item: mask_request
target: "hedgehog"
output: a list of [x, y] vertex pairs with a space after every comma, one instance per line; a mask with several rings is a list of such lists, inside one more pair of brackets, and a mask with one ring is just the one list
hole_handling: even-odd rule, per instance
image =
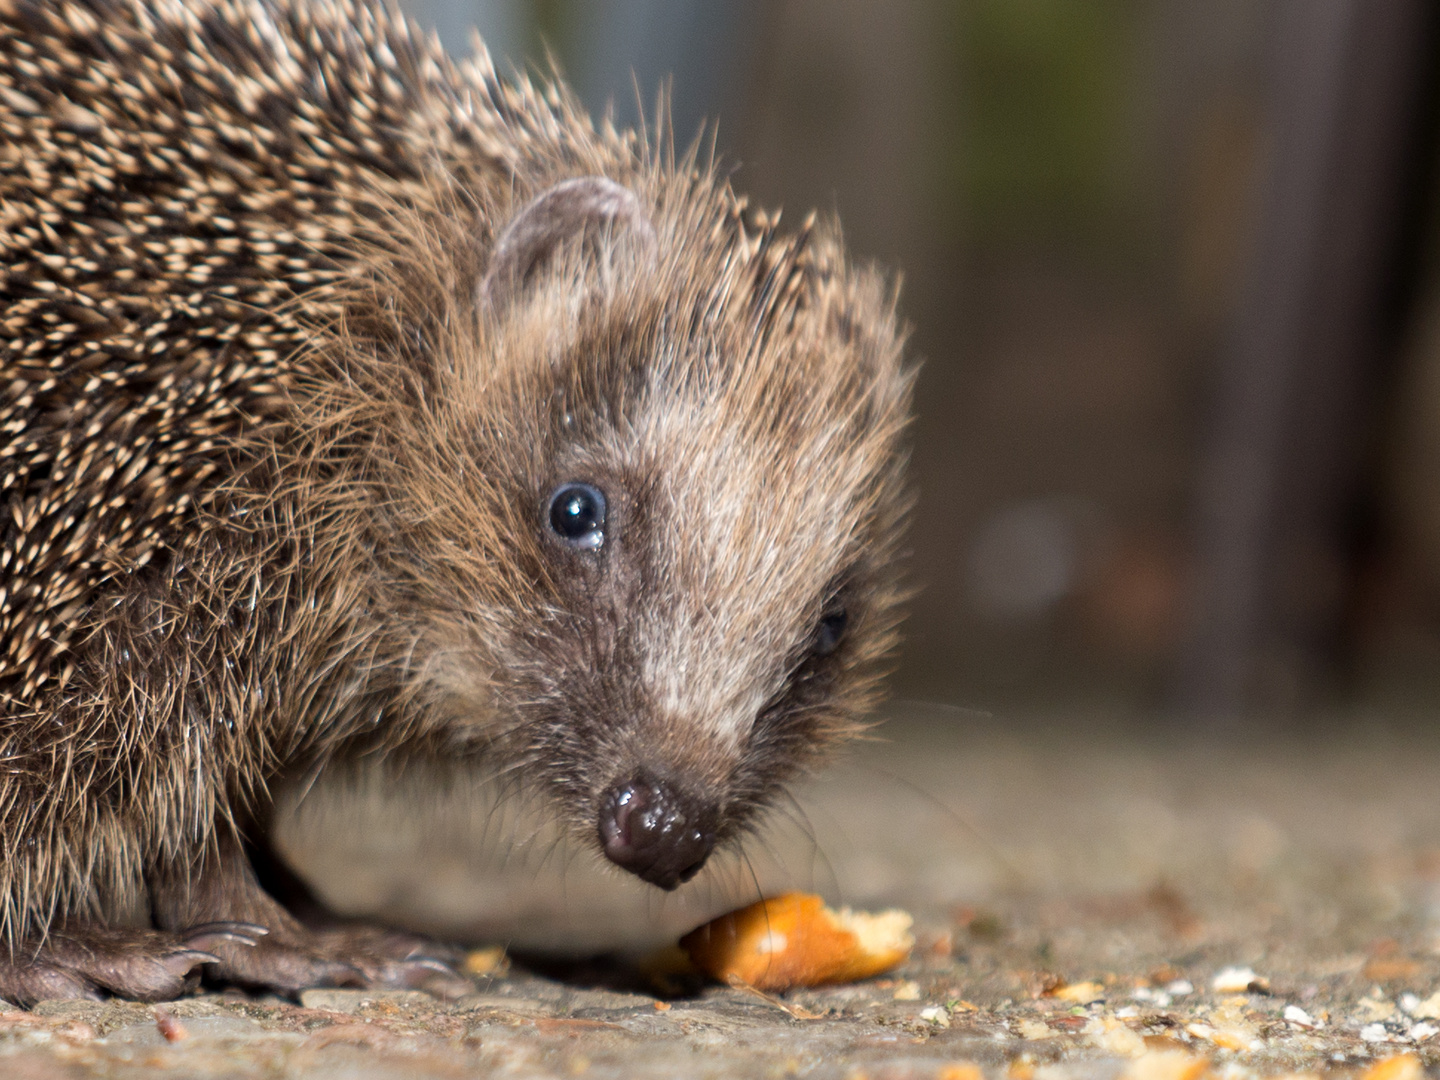
[[400, 15], [367, 0], [0, 0], [0, 760], [0, 995], [12, 1002], [106, 995], [161, 1001], [205, 983], [294, 995], [308, 986], [405, 986], [459, 993], [455, 954], [414, 934], [332, 918], [268, 840], [277, 792], [342, 763], [438, 761], [523, 783], [596, 856], [664, 890], [693, 878], [717, 846], [738, 844], [793, 778], [869, 721], [896, 644], [904, 587], [896, 567], [909, 498], [904, 476], [912, 377], [892, 281], [847, 259], [837, 223], [812, 217], [789, 232], [737, 194], [710, 152], [677, 150], [663, 118], [635, 132], [589, 118], [557, 77], [498, 73], [483, 48], [459, 64]]

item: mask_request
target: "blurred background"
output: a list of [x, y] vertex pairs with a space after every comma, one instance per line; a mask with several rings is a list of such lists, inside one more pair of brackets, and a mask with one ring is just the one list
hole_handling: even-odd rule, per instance
[[682, 141], [713, 120], [735, 184], [761, 205], [839, 213], [855, 256], [904, 273], [904, 305], [922, 370], [914, 445], [913, 577], [919, 586], [896, 694], [980, 710], [1177, 717], [1208, 724], [1350, 715], [1358, 707], [1423, 717], [1440, 705], [1440, 266], [1436, 172], [1437, 16], [1425, 0], [552, 0], [408, 0], [409, 11], [463, 57], [478, 26], [501, 66], [543, 72], [551, 55], [588, 107], [632, 121], [671, 77], [675, 125]]

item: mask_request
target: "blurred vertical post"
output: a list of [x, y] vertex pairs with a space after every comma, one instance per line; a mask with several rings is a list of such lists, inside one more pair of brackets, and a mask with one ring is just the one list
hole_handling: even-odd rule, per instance
[[1218, 376], [1196, 497], [1194, 619], [1180, 669], [1178, 696], [1183, 713], [1221, 720], [1293, 704], [1303, 698], [1339, 637], [1351, 571], [1349, 525], [1355, 509], [1369, 422], [1396, 341], [1384, 318], [1386, 299], [1394, 292], [1404, 223], [1434, 38], [1430, 0], [1278, 0], [1272, 28], [1268, 171], [1260, 189], [1255, 244]]

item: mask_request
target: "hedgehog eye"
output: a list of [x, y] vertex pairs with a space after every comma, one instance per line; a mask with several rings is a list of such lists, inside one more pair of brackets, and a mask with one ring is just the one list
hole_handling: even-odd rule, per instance
[[566, 545], [583, 550], [598, 550], [605, 542], [606, 498], [598, 488], [588, 483], [564, 483], [552, 493], [549, 503], [548, 520], [551, 529]]
[[839, 647], [848, 623], [848, 616], [845, 609], [840, 608], [829, 611], [823, 615], [817, 626], [812, 651], [815, 656], [824, 657], [831, 655]]

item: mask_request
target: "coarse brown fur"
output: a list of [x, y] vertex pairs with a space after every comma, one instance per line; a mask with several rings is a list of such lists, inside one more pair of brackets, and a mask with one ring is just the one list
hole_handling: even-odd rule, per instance
[[[892, 296], [876, 274], [847, 265], [836, 228], [809, 224], [787, 236], [693, 156], [672, 158], [662, 139], [591, 125], [561, 86], [500, 81], [484, 56], [459, 67], [393, 15], [351, 0], [0, 0], [0, 934], [0, 994], [13, 1000], [111, 991], [148, 998], [178, 994], [204, 964], [213, 979], [288, 990], [323, 982], [418, 984], [445, 973], [443, 958], [404, 937], [306, 930], [263, 890], [245, 854], [264, 826], [273, 785], [349, 754], [474, 756], [551, 793], [556, 811], [592, 838], [600, 793], [627, 770], [648, 769], [714, 793], [722, 842], [747, 828], [784, 782], [863, 718], [894, 637], [898, 591], [893, 563], [904, 510], [899, 445], [910, 402]], [[529, 200], [574, 177], [606, 177], [635, 195], [651, 234], [611, 222], [577, 231], [498, 288], [486, 288], [499, 238]], [[612, 516], [603, 553], [567, 550], [544, 528], [546, 498], [559, 482], [580, 478], [608, 492]], [[849, 623], [833, 655], [813, 649], [816, 622], [840, 604]], [[126, 932], [117, 919], [148, 908], [153, 928]]]

